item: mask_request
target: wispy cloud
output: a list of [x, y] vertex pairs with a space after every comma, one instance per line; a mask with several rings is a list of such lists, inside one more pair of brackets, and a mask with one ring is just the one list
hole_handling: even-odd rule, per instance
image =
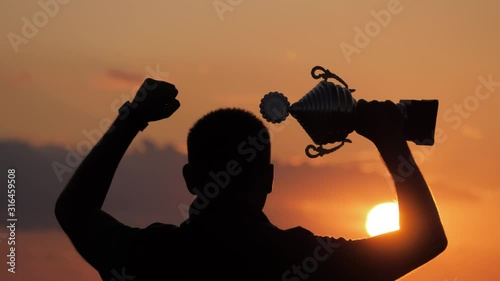
[[135, 83], [139, 81], [142, 82], [144, 75], [136, 73], [128, 72], [122, 70], [112, 69], [108, 69], [106, 74], [108, 78], [112, 79], [119, 80], [126, 82], [131, 82]]
[[462, 135], [468, 138], [475, 140], [481, 140], [483, 139], [483, 135], [481, 130], [479, 128], [471, 126], [467, 124], [466, 124], [462, 126], [461, 131]]
[[6, 75], [2, 80], [8, 85], [12, 87], [16, 87], [16, 88], [23, 85], [23, 84], [30, 83], [33, 81], [33, 76], [28, 72], [19, 72], [10, 75]]
[[[336, 219], [342, 220], [342, 216], [351, 214], [358, 216], [359, 224], [363, 223], [364, 217], [358, 208], [369, 208], [374, 204], [389, 200], [396, 199], [383, 174], [365, 171], [359, 167], [363, 161], [358, 162], [312, 166], [306, 163], [275, 163], [275, 185], [266, 208], [277, 221], [283, 223], [287, 221], [290, 215], [304, 218], [317, 215], [310, 209], [306, 212], [295, 208], [305, 202], [314, 202], [320, 206], [325, 206], [325, 212], [337, 214]], [[187, 161], [187, 155], [171, 147], [159, 147], [145, 141], [141, 150], [126, 154], [116, 174], [105, 204], [105, 209], [125, 223], [136, 226], [145, 226], [156, 221], [178, 224], [184, 219], [178, 208], [179, 204], [189, 205], [193, 198], [187, 191], [182, 175], [182, 167]], [[63, 183], [59, 182], [51, 165], [56, 161], [64, 164], [67, 157], [72, 153], [63, 147], [36, 147], [17, 141], [2, 141], [0, 145], [0, 165], [5, 171], [8, 167], [19, 169], [23, 176], [19, 179], [24, 189], [19, 194], [20, 202], [27, 202], [19, 211], [26, 229], [50, 229], [57, 225], [53, 213], [55, 201], [74, 171], [73, 167], [68, 167], [71, 171], [63, 174]], [[433, 188], [441, 203], [445, 201], [452, 203], [461, 202], [476, 203], [481, 201], [477, 195], [483, 189], [464, 189], [440, 182], [430, 184], [439, 187]], [[348, 210], [341, 202], [356, 201], [356, 209]], [[278, 214], [284, 210], [290, 214], [284, 217]]]
[[131, 91], [135, 91], [142, 83], [144, 79], [144, 73], [132, 72], [114, 69], [107, 69], [104, 74], [105, 75], [100, 74], [95, 80], [94, 85], [99, 89], [108, 90]]

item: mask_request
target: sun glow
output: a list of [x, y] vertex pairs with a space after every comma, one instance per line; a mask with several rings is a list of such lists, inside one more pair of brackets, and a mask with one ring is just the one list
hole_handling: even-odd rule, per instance
[[371, 209], [367, 216], [366, 223], [365, 227], [369, 235], [373, 237], [385, 233], [394, 231], [399, 229], [399, 215], [398, 204], [395, 202], [385, 202], [377, 205]]

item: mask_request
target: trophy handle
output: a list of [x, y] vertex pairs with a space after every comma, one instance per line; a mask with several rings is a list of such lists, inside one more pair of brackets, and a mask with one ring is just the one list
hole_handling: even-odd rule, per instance
[[[344, 139], [340, 144], [334, 147], [328, 149], [323, 147], [322, 145], [316, 146], [312, 144], [308, 145], [305, 150], [306, 155], [310, 158], [314, 158], [321, 157], [326, 154], [329, 154], [339, 149], [343, 146], [345, 142], [351, 143], [353, 142], [349, 139]], [[312, 154], [311, 150], [317, 152], [316, 154]]]
[[[327, 69], [326, 69], [321, 66], [316, 66], [312, 68], [311, 72], [311, 76], [315, 79], [323, 78], [326, 82], [328, 78], [331, 78], [336, 80], [342, 84], [345, 88], [349, 89], [349, 90], [351, 93], [357, 91], [354, 89], [350, 89], [345, 81], [337, 75], [331, 72]], [[324, 72], [321, 74], [316, 74], [316, 73], [318, 70]]]

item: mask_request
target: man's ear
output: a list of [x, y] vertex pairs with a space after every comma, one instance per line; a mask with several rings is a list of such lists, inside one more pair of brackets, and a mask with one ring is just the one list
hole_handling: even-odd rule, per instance
[[265, 192], [268, 194], [272, 192], [273, 183], [274, 177], [274, 166], [273, 164], [269, 164], [266, 170], [265, 175], [265, 182], [264, 180], [265, 186]]
[[198, 184], [195, 177], [194, 172], [192, 168], [189, 164], [185, 164], [183, 167], [183, 171], [182, 169], [184, 179], [189, 192], [194, 195], [196, 195], [194, 192], [194, 190]]

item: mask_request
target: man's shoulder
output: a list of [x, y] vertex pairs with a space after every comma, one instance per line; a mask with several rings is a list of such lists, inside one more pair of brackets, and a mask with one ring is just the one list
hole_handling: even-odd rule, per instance
[[156, 222], [151, 224], [145, 228], [143, 229], [148, 230], [167, 230], [178, 229], [179, 227], [179, 226], [171, 224], [166, 224], [158, 222]]
[[144, 228], [139, 229], [140, 236], [143, 238], [163, 237], [175, 234], [180, 229], [178, 225], [168, 224], [157, 222], [151, 224]]
[[274, 237], [275, 243], [278, 244], [288, 245], [287, 247], [293, 246], [293, 247], [307, 251], [317, 248], [318, 245], [324, 246], [330, 248], [338, 248], [342, 246], [348, 245], [352, 240], [347, 240], [342, 237], [337, 238], [328, 236], [321, 236], [314, 233], [308, 229], [299, 226], [287, 229], [280, 230], [281, 234]]
[[314, 234], [313, 232], [303, 227], [299, 226], [298, 226], [296, 227], [295, 227], [283, 230], [285, 234], [292, 236], [292, 237], [303, 238], [322, 239], [335, 240], [339, 242], [339, 243], [351, 241], [352, 240], [346, 240], [345, 238], [341, 237], [337, 238], [328, 236], [322, 236]]
[[289, 235], [293, 237], [305, 237], [314, 236], [314, 233], [307, 229], [300, 226], [296, 226], [296, 227], [285, 229], [282, 231], [287, 235]]

